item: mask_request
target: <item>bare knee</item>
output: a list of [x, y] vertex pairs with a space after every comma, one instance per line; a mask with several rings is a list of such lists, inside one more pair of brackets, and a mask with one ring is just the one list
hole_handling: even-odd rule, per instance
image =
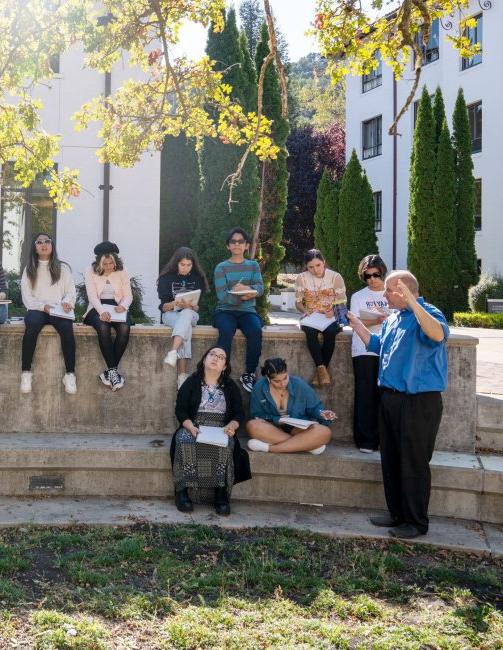
[[329, 427], [325, 425], [317, 424], [313, 428], [319, 440], [320, 444], [327, 444], [331, 441], [332, 433]]
[[265, 421], [260, 418], [256, 418], [254, 419], [250, 420], [246, 423], [246, 427], [247, 433], [251, 436], [249, 437], [255, 438], [259, 437], [264, 427]]

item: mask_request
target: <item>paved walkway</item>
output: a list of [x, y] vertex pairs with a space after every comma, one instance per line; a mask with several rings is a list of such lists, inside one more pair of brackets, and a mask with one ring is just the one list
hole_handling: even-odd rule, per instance
[[[477, 350], [477, 392], [503, 396], [503, 330], [476, 328], [464, 328], [452, 327], [451, 331], [458, 334], [472, 336], [479, 339], [479, 344]], [[283, 327], [296, 327], [299, 319], [299, 314], [295, 312], [288, 312], [276, 311], [270, 313], [271, 324]]]
[[[126, 526], [141, 522], [161, 524], [201, 524], [236, 529], [259, 527], [286, 527], [338, 537], [390, 539], [386, 530], [371, 526], [369, 516], [377, 511], [330, 507], [323, 507], [239, 501], [232, 501], [232, 514], [228, 518], [216, 516], [212, 508], [200, 506], [191, 514], [180, 513], [171, 500], [159, 499], [72, 498], [28, 499], [3, 496], [0, 500], [1, 522], [0, 527], [19, 526], [34, 524], [58, 526], [65, 525], [115, 525]], [[436, 517], [432, 517], [428, 535], [417, 539], [417, 543], [490, 555], [494, 557], [503, 557], [503, 527], [484, 523]]]

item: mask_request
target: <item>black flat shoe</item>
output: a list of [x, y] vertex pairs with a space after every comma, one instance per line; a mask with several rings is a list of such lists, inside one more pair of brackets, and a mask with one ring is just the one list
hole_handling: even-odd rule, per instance
[[392, 537], [404, 539], [413, 539], [426, 534], [426, 532], [422, 532], [414, 526], [410, 524], [404, 523], [387, 531]]
[[216, 487], [215, 492], [214, 503], [215, 511], [218, 515], [227, 516], [229, 515], [231, 511], [226, 487]]
[[187, 488], [186, 488], [179, 491], [175, 491], [175, 504], [178, 510], [185, 513], [193, 511], [193, 504], [188, 494]]
[[374, 516], [369, 519], [371, 523], [375, 526], [392, 528], [400, 526], [403, 523], [398, 519], [393, 518], [390, 514], [386, 515], [380, 515]]

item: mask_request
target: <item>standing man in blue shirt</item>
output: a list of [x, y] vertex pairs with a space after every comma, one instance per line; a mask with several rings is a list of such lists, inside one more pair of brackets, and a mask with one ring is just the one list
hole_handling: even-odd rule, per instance
[[351, 325], [368, 350], [379, 355], [378, 383], [382, 391], [379, 419], [380, 446], [384, 488], [389, 515], [370, 518], [373, 525], [389, 527], [390, 536], [411, 539], [427, 533], [429, 523], [427, 514], [431, 487], [430, 463], [442, 414], [441, 392], [447, 388], [447, 355], [446, 346], [449, 330], [446, 320], [441, 311], [420, 297], [417, 279], [409, 271], [393, 271], [386, 279], [384, 296], [392, 309], [397, 310], [384, 321], [380, 334], [372, 334], [353, 313], [348, 316]]

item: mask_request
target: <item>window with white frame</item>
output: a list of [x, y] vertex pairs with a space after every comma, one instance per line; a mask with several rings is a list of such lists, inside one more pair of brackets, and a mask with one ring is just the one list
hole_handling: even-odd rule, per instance
[[382, 61], [380, 53], [376, 52], [375, 57], [376, 61], [378, 62], [376, 67], [367, 74], [362, 75], [362, 92], [364, 93], [369, 91], [377, 87], [382, 85]]
[[468, 105], [467, 110], [468, 108], [469, 121], [472, 143], [472, 153], [482, 152], [482, 101], [479, 101], [472, 104]]
[[368, 159], [382, 154], [382, 116], [377, 116], [362, 123], [362, 159]]
[[482, 49], [483, 27], [483, 17], [481, 13], [480, 15], [472, 17], [476, 22], [475, 26], [465, 28], [463, 35], [468, 38], [472, 45], [480, 44], [480, 51], [473, 56], [468, 58], [462, 58], [461, 65], [462, 71], [482, 63]]
[[422, 65], [424, 66], [439, 59], [439, 19], [434, 19], [431, 24], [431, 28], [428, 43], [425, 45], [423, 41], [423, 29], [419, 30], [416, 36], [416, 40], [422, 52]]

